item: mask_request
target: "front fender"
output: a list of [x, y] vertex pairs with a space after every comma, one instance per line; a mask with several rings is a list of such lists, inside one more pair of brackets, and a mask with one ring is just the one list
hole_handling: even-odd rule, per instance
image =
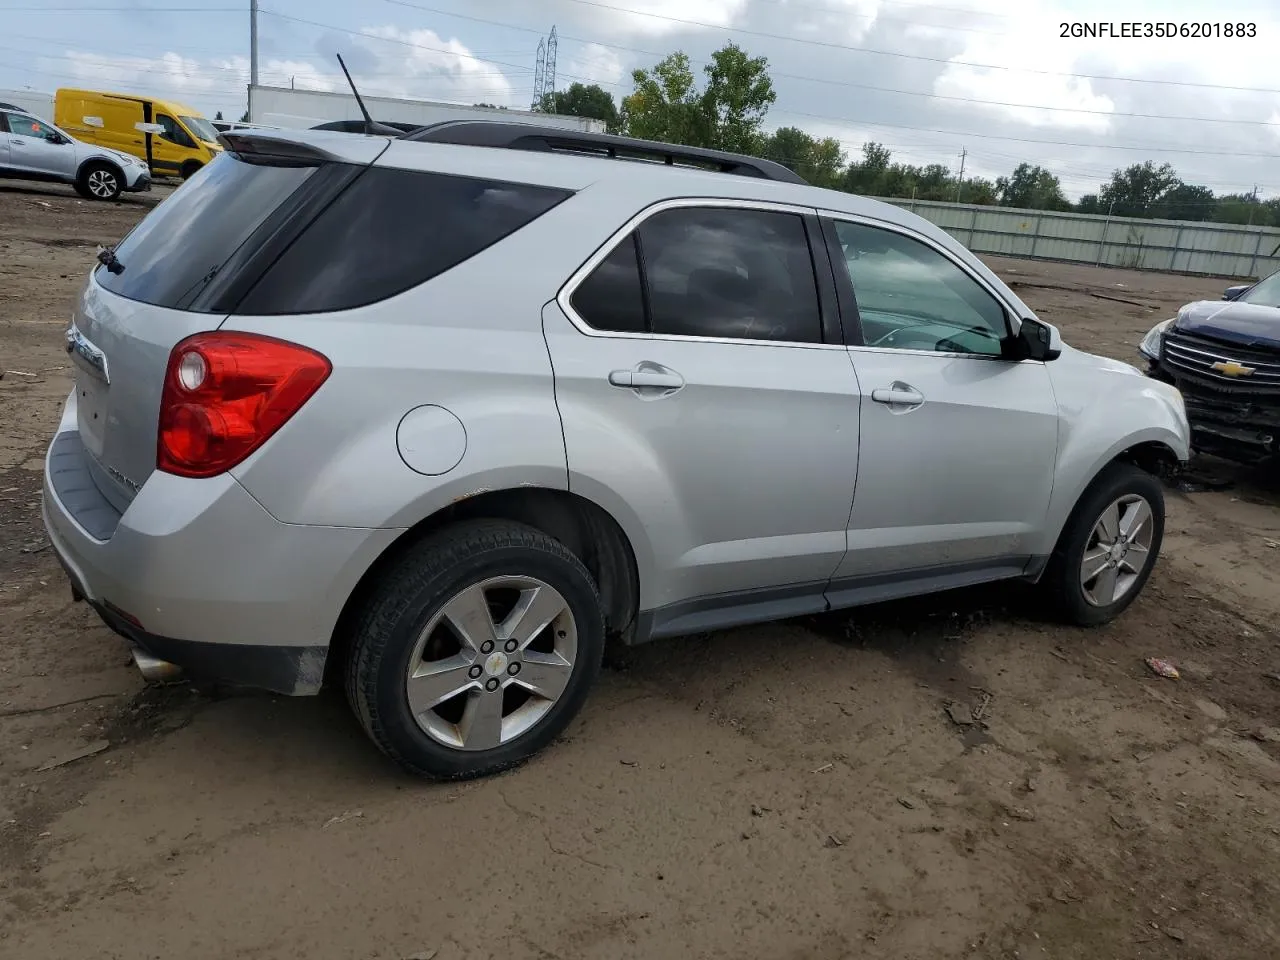
[[1190, 457], [1190, 432], [1181, 396], [1174, 387], [1145, 377], [1132, 368], [1120, 364], [1080, 369], [1053, 370], [1061, 417], [1058, 463], [1042, 540], [1036, 553], [1043, 556], [1053, 551], [1063, 527], [1083, 493], [1108, 465], [1134, 446], [1160, 444], [1183, 463]]

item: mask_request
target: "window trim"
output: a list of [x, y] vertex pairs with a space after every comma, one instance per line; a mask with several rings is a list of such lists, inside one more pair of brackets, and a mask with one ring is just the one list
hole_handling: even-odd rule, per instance
[[818, 215], [824, 226], [824, 235], [827, 240], [838, 290], [852, 298], [852, 318], [855, 325], [856, 343], [852, 342], [848, 325], [845, 332], [848, 348], [866, 352], [919, 355], [943, 358], [973, 359], [1009, 363], [1044, 363], [1030, 358], [1015, 358], [1006, 354], [996, 355], [961, 352], [949, 352], [874, 346], [865, 344], [856, 297], [856, 290], [847, 269], [837, 259], [831, 245], [838, 245], [835, 223], [843, 222], [888, 231], [923, 244], [949, 261], [990, 295], [1003, 310], [1008, 334], [1004, 343], [1016, 342], [1021, 325], [1019, 313], [1006, 297], [953, 253], [929, 237], [909, 227], [872, 217], [829, 210], [819, 210]]
[[[818, 213], [816, 208], [802, 205], [731, 198], [701, 197], [680, 197], [658, 201], [641, 210], [610, 235], [561, 287], [554, 299], [572, 324], [584, 335], [594, 337], [672, 342], [700, 342], [810, 349], [847, 349], [844, 342], [827, 342], [825, 338], [832, 329], [832, 321], [839, 330], [838, 318], [828, 318], [829, 303], [824, 299], [822, 270], [828, 257], [819, 258], [810, 224]], [[599, 330], [591, 327], [573, 307], [572, 296], [589, 275], [634, 231], [647, 220], [669, 210], [687, 208], [741, 209], [797, 215], [801, 220], [809, 250], [810, 263], [814, 271], [815, 294], [819, 309], [819, 333], [824, 339], [819, 342], [806, 342], [643, 332], [626, 332]], [[647, 299], [647, 280], [643, 262], [641, 266], [642, 289]], [[643, 244], [638, 244], [639, 256], [643, 260]]]

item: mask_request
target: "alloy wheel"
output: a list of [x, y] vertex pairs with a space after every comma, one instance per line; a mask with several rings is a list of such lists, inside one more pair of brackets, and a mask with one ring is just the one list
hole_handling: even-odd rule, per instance
[[411, 713], [420, 728], [438, 743], [457, 750], [478, 751], [496, 748], [526, 733], [550, 711], [564, 691], [574, 670], [578, 643], [577, 626], [566, 599], [553, 587], [534, 577], [499, 576], [468, 586], [449, 599], [425, 626], [414, 646], [404, 687]]
[[1128, 494], [1111, 503], [1096, 520], [1083, 554], [1080, 567], [1080, 583], [1086, 600], [1093, 606], [1109, 606], [1123, 598], [1134, 588], [1150, 561], [1154, 528], [1152, 508], [1146, 499], [1136, 494]]

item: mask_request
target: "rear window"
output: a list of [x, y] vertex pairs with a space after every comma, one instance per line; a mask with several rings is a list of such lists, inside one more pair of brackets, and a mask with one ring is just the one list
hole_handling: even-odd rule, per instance
[[102, 287], [121, 296], [158, 306], [185, 309], [267, 217], [315, 172], [315, 166], [271, 166], [244, 162], [229, 154], [220, 155], [199, 171], [139, 223], [115, 248], [116, 259], [125, 269], [115, 274], [100, 266], [95, 277]]
[[520, 229], [571, 195], [565, 190], [425, 172], [375, 167], [362, 174], [309, 225], [249, 292], [234, 312], [244, 315], [262, 315], [328, 312], [363, 306], [391, 297], [445, 272]]

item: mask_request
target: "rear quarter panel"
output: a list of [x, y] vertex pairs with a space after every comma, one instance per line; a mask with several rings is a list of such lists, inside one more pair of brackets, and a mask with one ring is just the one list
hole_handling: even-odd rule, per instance
[[[372, 527], [408, 527], [458, 500], [483, 492], [527, 486], [564, 490], [568, 487], [564, 439], [555, 399], [552, 367], [542, 329], [542, 309], [566, 279], [623, 220], [635, 203], [616, 197], [595, 202], [580, 194], [454, 269], [398, 296], [357, 310], [304, 316], [228, 317], [222, 328], [251, 331], [294, 341], [322, 352], [333, 362], [333, 374], [297, 415], [233, 473], [272, 515], [287, 522]], [[444, 407], [461, 420], [466, 432], [466, 450], [456, 467], [441, 476], [427, 476], [408, 468], [397, 449], [397, 426], [408, 412], [427, 403]], [[618, 217], [600, 215], [614, 204]]]

